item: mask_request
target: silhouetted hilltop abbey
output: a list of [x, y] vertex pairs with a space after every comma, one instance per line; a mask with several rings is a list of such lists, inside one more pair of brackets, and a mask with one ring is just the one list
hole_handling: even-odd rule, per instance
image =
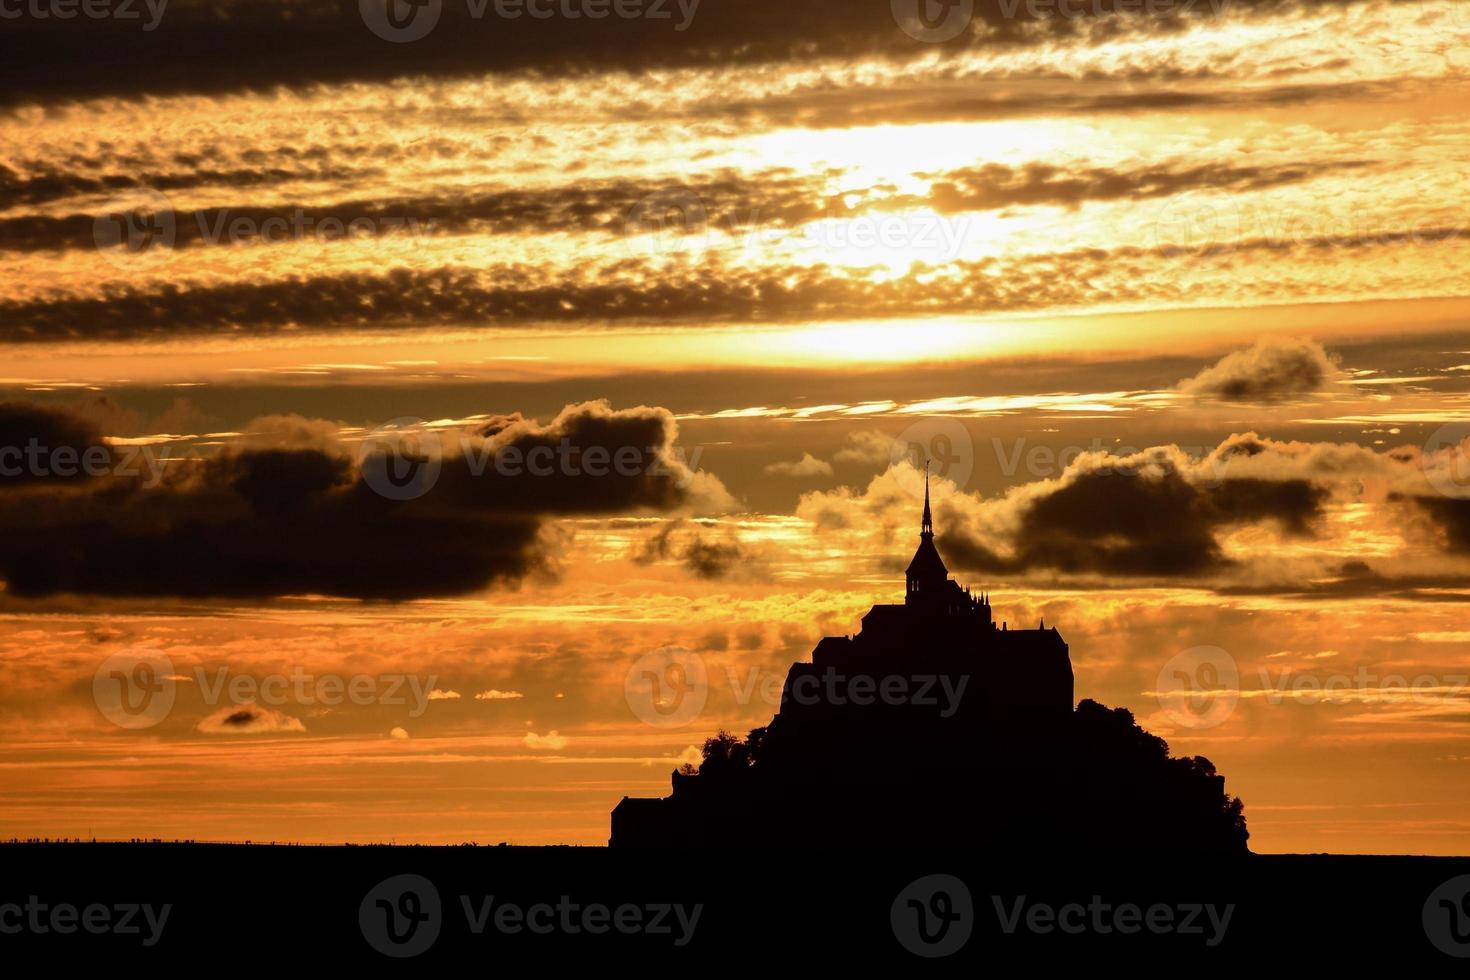
[[951, 579], [935, 544], [927, 484], [919, 545], [907, 569], [904, 602], [873, 606], [856, 636], [822, 638], [808, 662], [791, 665], [777, 716], [743, 740], [722, 732], [705, 743], [703, 763], [674, 773], [671, 796], [660, 799], [624, 798], [613, 811], [610, 846], [637, 848], [1001, 848], [1016, 856], [1026, 849], [1052, 854], [1138, 852], [1246, 853], [1247, 833], [1240, 800], [1226, 796], [1223, 777], [1202, 757], [1171, 759], [1165, 742], [1136, 726], [1131, 712], [1084, 700], [1074, 708], [1072, 667], [1067, 645], [1054, 627], [1023, 630], [995, 624], [988, 596], [977, 596]]

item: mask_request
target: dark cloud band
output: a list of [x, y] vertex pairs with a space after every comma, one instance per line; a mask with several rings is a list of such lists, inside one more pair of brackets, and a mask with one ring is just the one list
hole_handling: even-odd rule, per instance
[[[570, 406], [546, 426], [515, 416], [447, 446], [437, 484], [410, 499], [395, 499], [369, 478], [368, 454], [361, 466], [339, 446], [232, 447], [211, 457], [167, 463], [156, 486], [134, 474], [102, 473], [61, 487], [18, 481], [0, 482], [0, 574], [12, 596], [40, 596], [63, 593], [115, 596], [214, 598], [315, 594], [393, 600], [461, 594], [551, 570], [554, 562], [542, 534], [544, 521], [557, 516], [670, 511], [696, 504], [696, 487], [718, 488], [711, 478], [698, 479], [674, 453], [675, 424], [666, 410], [646, 408], [616, 411], [602, 402]], [[61, 413], [13, 403], [0, 406], [0, 436], [19, 443], [60, 440], [67, 445], [103, 445], [97, 429]], [[569, 448], [581, 459], [636, 448], [641, 464], [630, 470], [598, 472], [587, 466], [517, 470], [474, 466], [471, 448], [529, 456], [544, 447]]]
[[[372, 33], [358, 0], [323, 0], [313, 3], [172, 2], [146, 31], [143, 18], [6, 20], [7, 57], [0, 66], [0, 97], [14, 105], [110, 95], [228, 92], [430, 75], [451, 76], [507, 71], [569, 76], [612, 70], [642, 71], [654, 68], [693, 68], [867, 58], [907, 59], [981, 43], [991, 46], [1031, 44], [1098, 33], [1099, 41], [1111, 36], [1111, 29], [1093, 23], [1094, 3], [1076, 5], [1080, 17], [1032, 19], [1025, 5], [979, 0], [963, 30], [940, 45], [925, 43], [905, 32], [890, 0], [702, 0], [688, 17], [675, 0], [646, 0], [639, 16], [569, 17], [500, 16], [496, 4], [445, 0], [431, 4], [438, 19], [413, 43], [391, 43]], [[1210, 15], [1210, 4], [1178, 4], [1160, 15], [1133, 19], [1139, 28], [1168, 34], [1193, 17]], [[1236, 6], [1273, 6], [1272, 0], [1236, 0]], [[1102, 0], [1103, 13], [1113, 9], [1113, 0]]]

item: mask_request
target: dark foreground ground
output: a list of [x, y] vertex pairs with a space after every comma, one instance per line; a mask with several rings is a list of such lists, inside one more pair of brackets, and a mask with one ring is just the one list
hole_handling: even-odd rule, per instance
[[1285, 965], [1353, 967], [1384, 963], [1430, 975], [1470, 975], [1470, 941], [1470, 859], [1258, 855], [1231, 863], [1185, 860], [1057, 866], [1023, 856], [793, 852], [743, 855], [669, 855], [572, 848], [289, 847], [152, 844], [0, 845], [0, 950], [50, 963], [90, 958], [114, 968], [134, 963], [187, 965], [196, 971], [300, 970], [312, 964], [471, 968], [486, 972], [574, 963], [609, 971], [658, 968], [812, 971], [855, 965], [947, 970], [1068, 961], [1133, 968], [1146, 963], [1186, 969], [1195, 964], [1276, 970]]

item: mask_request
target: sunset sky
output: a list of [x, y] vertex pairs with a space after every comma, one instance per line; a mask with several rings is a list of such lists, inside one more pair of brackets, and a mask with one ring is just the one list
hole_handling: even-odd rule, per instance
[[[1177, 754], [1208, 755], [1244, 802], [1254, 850], [1469, 854], [1470, 836], [1470, 0], [1292, 3], [1245, 0], [1063, 4], [997, 0], [919, 8], [906, 0], [617, 0], [537, 0], [544, 19], [451, 0], [398, 10], [423, 37], [395, 40], [381, 0], [174, 0], [134, 17], [0, 18], [0, 448], [108, 446], [105, 473], [0, 472], [0, 836], [601, 844], [621, 797], [658, 795], [709, 734], [768, 722], [787, 668], [826, 634], [851, 634], [872, 603], [896, 601], [918, 534], [923, 456], [933, 457], [937, 543], [957, 580], [989, 592], [999, 620], [1058, 627], [1070, 645], [1078, 696], [1129, 708]], [[129, 728], [101, 701], [113, 664], [161, 663], [172, 710]], [[706, 673], [703, 710], [666, 715], [641, 698], [638, 665], [669, 650]], [[438, 479], [418, 496], [383, 494], [373, 450], [401, 441], [430, 460]], [[574, 449], [545, 475], [473, 466], [506, 449]], [[636, 456], [635, 473], [592, 474], [589, 449]], [[358, 675], [373, 679], [366, 697], [322, 695]]]

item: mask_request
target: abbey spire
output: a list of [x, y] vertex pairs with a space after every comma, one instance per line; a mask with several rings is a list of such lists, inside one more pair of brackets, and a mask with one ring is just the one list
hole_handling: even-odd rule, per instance
[[927, 462], [925, 472], [925, 498], [921, 524], [920, 543], [906, 572], [906, 601], [910, 603], [927, 598], [939, 598], [947, 589], [949, 573], [935, 545], [929, 490]]
[[924, 505], [921, 523], [921, 537], [927, 536], [932, 539], [933, 533], [932, 516], [930, 502], [929, 475], [929, 464], [926, 459], [925, 468], [925, 488]]

